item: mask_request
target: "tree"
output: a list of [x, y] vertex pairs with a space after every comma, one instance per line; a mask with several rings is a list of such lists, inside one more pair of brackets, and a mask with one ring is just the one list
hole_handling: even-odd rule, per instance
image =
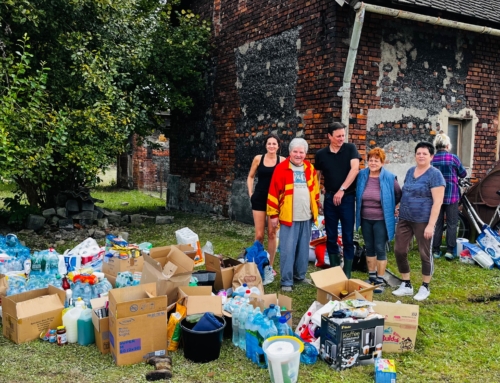
[[0, 171], [2, 177], [12, 179], [31, 205], [44, 207], [53, 205], [53, 199], [59, 191], [92, 185], [98, 180], [97, 174], [116, 160], [118, 154], [122, 153], [131, 134], [146, 135], [155, 127], [155, 111], [171, 109], [188, 113], [193, 105], [189, 95], [203, 88], [202, 75], [208, 51], [209, 25], [191, 12], [182, 10], [179, 0], [165, 4], [159, 0], [53, 0], [49, 2], [41, 0], [6, 0], [0, 7], [0, 95], [2, 102], [0, 106]]

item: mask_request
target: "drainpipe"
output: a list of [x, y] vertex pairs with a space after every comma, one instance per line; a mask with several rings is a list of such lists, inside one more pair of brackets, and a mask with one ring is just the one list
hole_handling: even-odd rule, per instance
[[342, 95], [342, 106], [341, 121], [346, 127], [345, 141], [348, 141], [350, 106], [351, 82], [361, 34], [364, 20], [365, 12], [364, 3], [363, 3], [355, 10], [357, 11], [352, 32], [348, 55], [343, 80], [343, 85], [340, 89], [339, 95]]
[[500, 30], [488, 27], [471, 24], [445, 19], [438, 17], [434, 17], [390, 8], [374, 5], [363, 3], [359, 3], [354, 6], [354, 10], [364, 9], [369, 12], [390, 16], [397, 18], [402, 18], [435, 25], [463, 30], [483, 34], [495, 36], [500, 36]]
[[351, 81], [361, 33], [365, 15], [365, 11], [394, 17], [406, 19], [457, 29], [500, 37], [500, 30], [488, 27], [471, 24], [429, 16], [365, 3], [363, 2], [355, 4], [356, 17], [353, 28], [347, 61], [343, 79], [343, 85], [340, 89], [338, 95], [342, 97], [342, 107], [341, 120], [346, 126], [346, 142], [348, 137], [350, 108]]

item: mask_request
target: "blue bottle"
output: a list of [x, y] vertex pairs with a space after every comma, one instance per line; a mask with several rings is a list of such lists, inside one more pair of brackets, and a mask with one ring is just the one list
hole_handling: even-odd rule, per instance
[[279, 323], [277, 327], [277, 334], [278, 336], [293, 335], [293, 333], [290, 327], [287, 323], [287, 320], [285, 316], [279, 318]]

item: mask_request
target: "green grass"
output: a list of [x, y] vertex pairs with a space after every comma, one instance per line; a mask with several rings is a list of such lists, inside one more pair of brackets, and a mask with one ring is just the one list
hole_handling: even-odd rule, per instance
[[[473, 382], [500, 382], [500, 333], [497, 328], [500, 321], [500, 309], [497, 301], [474, 303], [468, 299], [500, 295], [500, 269], [485, 270], [480, 267], [437, 259], [436, 270], [431, 285], [431, 297], [420, 304], [420, 320], [415, 352], [402, 354], [384, 354], [382, 357], [395, 359], [399, 382], [409, 383], [438, 382], [456, 383]], [[94, 346], [82, 347], [75, 345], [60, 347], [39, 341], [16, 345], [2, 337], [0, 343], [3, 358], [0, 362], [0, 382], [145, 382], [144, 374], [153, 368], [142, 364], [125, 367], [115, 367], [110, 354], [102, 356]], [[109, 189], [100, 189], [92, 195], [105, 201], [101, 206], [114, 210], [171, 215], [175, 216], [174, 225], [145, 225], [123, 228], [130, 233], [130, 242], [149, 241], [158, 246], [176, 243], [175, 231], [183, 227], [188, 227], [198, 234], [201, 244], [211, 240], [216, 253], [235, 258], [246, 247], [252, 244], [254, 232], [252, 226], [211, 216], [161, 211], [164, 201], [136, 192], [114, 192]], [[250, 362], [239, 349], [234, 348], [229, 340], [224, 340], [219, 360], [204, 364], [195, 364], [184, 359], [182, 349], [173, 353], [173, 382], [238, 382], [269, 382], [269, 371], [260, 369]], [[370, 383], [374, 381], [373, 366], [362, 366], [340, 372], [331, 369], [319, 359], [316, 365], [300, 365], [299, 382], [323, 383], [338, 381], [349, 383]], [[295, 324], [317, 296], [315, 288], [309, 285], [299, 285], [289, 296], [293, 297], [294, 320]], [[419, 257], [415, 249], [409, 254], [413, 283], [417, 288], [421, 282]], [[388, 287], [384, 293], [376, 296], [376, 300], [394, 302], [398, 300]], [[279, 280], [265, 287], [266, 293], [279, 292]], [[389, 266], [392, 271], [397, 271], [394, 255], [389, 253]], [[29, 247], [34, 240], [34, 236], [20, 235]], [[401, 302], [415, 304], [411, 297], [402, 297]], [[353, 278], [367, 279], [363, 273], [355, 272]], [[311, 263], [309, 272], [318, 271]], [[59, 252], [72, 246], [66, 244]], [[121, 202], [129, 202], [129, 206], [122, 206]]]

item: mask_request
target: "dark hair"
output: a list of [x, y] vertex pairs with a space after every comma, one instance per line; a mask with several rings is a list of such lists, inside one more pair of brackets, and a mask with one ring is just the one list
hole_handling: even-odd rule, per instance
[[279, 138], [276, 134], [272, 133], [268, 135], [264, 140], [264, 146], [266, 146], [269, 139], [274, 138], [277, 142], [279, 147], [281, 144], [281, 142]]
[[327, 130], [328, 134], [332, 135], [334, 131], [341, 129], [345, 129], [346, 127], [346, 125], [341, 122], [334, 122], [328, 126]]
[[430, 155], [434, 155], [435, 151], [435, 149], [433, 145], [429, 142], [425, 141], [422, 141], [417, 144], [415, 148], [415, 155], [419, 148], [427, 148], [430, 154]]

